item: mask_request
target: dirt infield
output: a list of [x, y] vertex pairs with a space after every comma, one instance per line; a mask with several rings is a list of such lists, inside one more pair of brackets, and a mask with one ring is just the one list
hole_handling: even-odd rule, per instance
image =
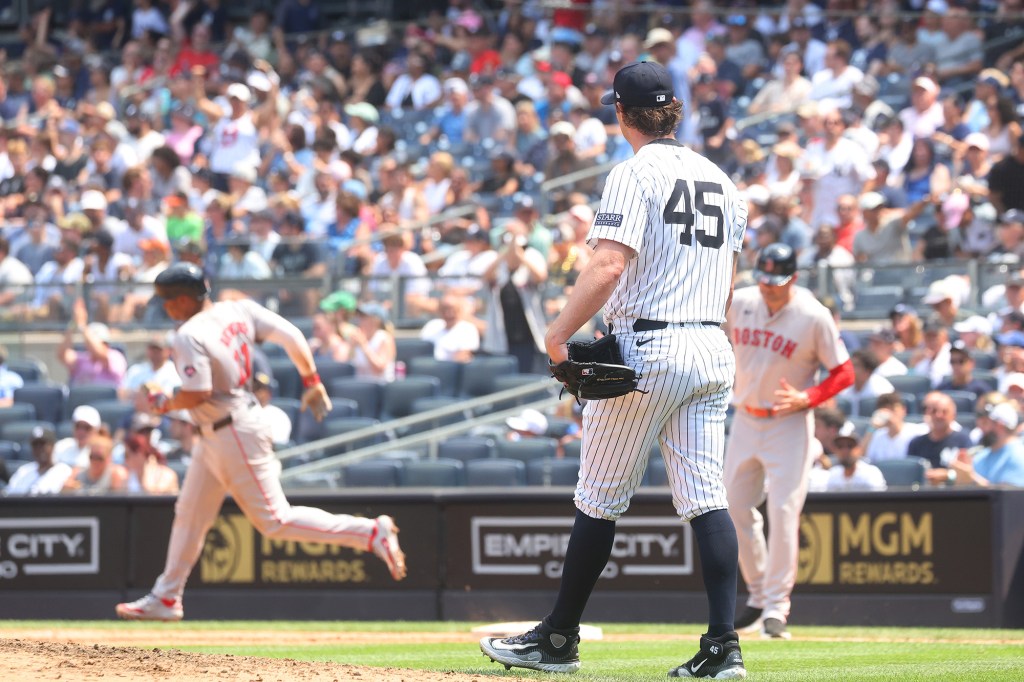
[[[480, 682], [481, 677], [463, 674], [360, 667], [334, 663], [190, 653], [177, 650], [157, 650], [64, 641], [44, 641], [21, 639], [0, 639], [0, 659], [2, 663], [4, 682], [19, 682], [55, 680], [76, 682], [101, 680], [149, 680], [163, 682], [205, 681], [272, 682], [278, 681], [325, 682], [336, 681], [427, 682], [431, 680], [446, 682]], [[115, 633], [96, 631], [100, 639]], [[247, 639], [234, 642], [251, 641], [251, 636], [258, 633], [246, 633]], [[205, 633], [208, 645], [213, 633]]]

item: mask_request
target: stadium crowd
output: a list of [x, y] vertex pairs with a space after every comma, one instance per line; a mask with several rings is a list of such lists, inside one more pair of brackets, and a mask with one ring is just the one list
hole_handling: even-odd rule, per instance
[[[875, 464], [898, 477], [890, 462], [904, 460], [932, 485], [1024, 483], [1024, 447], [1017, 439], [1024, 372], [1024, 13], [1020, 0], [736, 3], [725, 11], [709, 2], [671, 3], [659, 12], [598, 0], [550, 10], [531, 0], [482, 3], [458, 0], [404, 25], [370, 21], [356, 30], [326, 28], [318, 0], [280, 0], [233, 21], [224, 3], [213, 0], [79, 2], [58, 22], [49, 8], [34, 13], [4, 54], [0, 82], [0, 318], [10, 324], [68, 322], [57, 359], [67, 368], [69, 388], [98, 387], [127, 408], [111, 423], [88, 401], [48, 422], [39, 415], [28, 433], [0, 424], [8, 460], [37, 460], [12, 473], [8, 493], [120, 489], [167, 492], [174, 488], [166, 460], [181, 459], [193, 435], [186, 413], [156, 424], [137, 409], [141, 384], [152, 379], [172, 389], [177, 379], [162, 335], [148, 342], [145, 358], [133, 365], [117, 345], [118, 328], [167, 324], [151, 285], [165, 265], [180, 258], [203, 266], [221, 297], [251, 296], [304, 323], [319, 362], [350, 366], [353, 377], [396, 383], [414, 369], [399, 357], [400, 328], [425, 340], [438, 363], [469, 363], [486, 356], [511, 356], [519, 373], [543, 372], [543, 331], [591, 253], [586, 241], [606, 165], [630, 155], [611, 109], [598, 103], [617, 69], [639, 59], [658, 61], [669, 69], [687, 113], [678, 138], [724, 167], [747, 196], [749, 221], [742, 268], [749, 268], [759, 247], [779, 241], [792, 245], [808, 273], [827, 265], [837, 319], [852, 312], [890, 267], [959, 262], [947, 277], [926, 278], [922, 297], [908, 302], [902, 288], [883, 308], [890, 321], [867, 335], [843, 329], [857, 369], [856, 385], [817, 415], [822, 490], [885, 486]], [[0, 416], [32, 384], [0, 359]], [[265, 357], [261, 360], [260, 401], [272, 406], [289, 389]], [[280, 443], [302, 442], [297, 415], [279, 409]], [[1000, 281], [971, 281], [968, 262], [1001, 267]], [[531, 417], [529, 435], [565, 439]]]

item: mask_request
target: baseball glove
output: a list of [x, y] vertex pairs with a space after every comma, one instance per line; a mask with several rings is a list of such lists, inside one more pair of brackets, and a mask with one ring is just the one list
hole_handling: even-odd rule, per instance
[[624, 363], [614, 335], [610, 334], [591, 342], [569, 342], [568, 347], [568, 360], [555, 364], [549, 363], [549, 368], [553, 377], [563, 384], [564, 389], [579, 400], [600, 400], [618, 397], [639, 390], [637, 386], [641, 376]]

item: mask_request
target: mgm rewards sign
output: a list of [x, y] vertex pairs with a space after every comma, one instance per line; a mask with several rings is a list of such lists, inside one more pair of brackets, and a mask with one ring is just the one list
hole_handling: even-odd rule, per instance
[[841, 503], [837, 500], [809, 501], [802, 514], [800, 526], [800, 548], [797, 580], [800, 592], [921, 593], [982, 593], [991, 590], [991, 549], [989, 507], [983, 503], [964, 502], [955, 507], [903, 500], [862, 498]]

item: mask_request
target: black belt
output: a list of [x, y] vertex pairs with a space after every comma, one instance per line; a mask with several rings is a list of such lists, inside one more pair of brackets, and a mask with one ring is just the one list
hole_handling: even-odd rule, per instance
[[211, 424], [210, 428], [213, 432], [221, 429], [232, 424], [233, 420], [232, 415], [229, 414], [223, 418]]
[[[698, 325], [712, 327], [720, 327], [721, 323], [713, 321], [671, 323], [666, 321], [658, 321], [639, 318], [633, 323], [632, 328], [634, 332], [638, 333], [656, 331], [665, 329], [672, 325], [677, 326]], [[609, 332], [613, 332], [613, 326], [610, 322], [609, 327]]]

